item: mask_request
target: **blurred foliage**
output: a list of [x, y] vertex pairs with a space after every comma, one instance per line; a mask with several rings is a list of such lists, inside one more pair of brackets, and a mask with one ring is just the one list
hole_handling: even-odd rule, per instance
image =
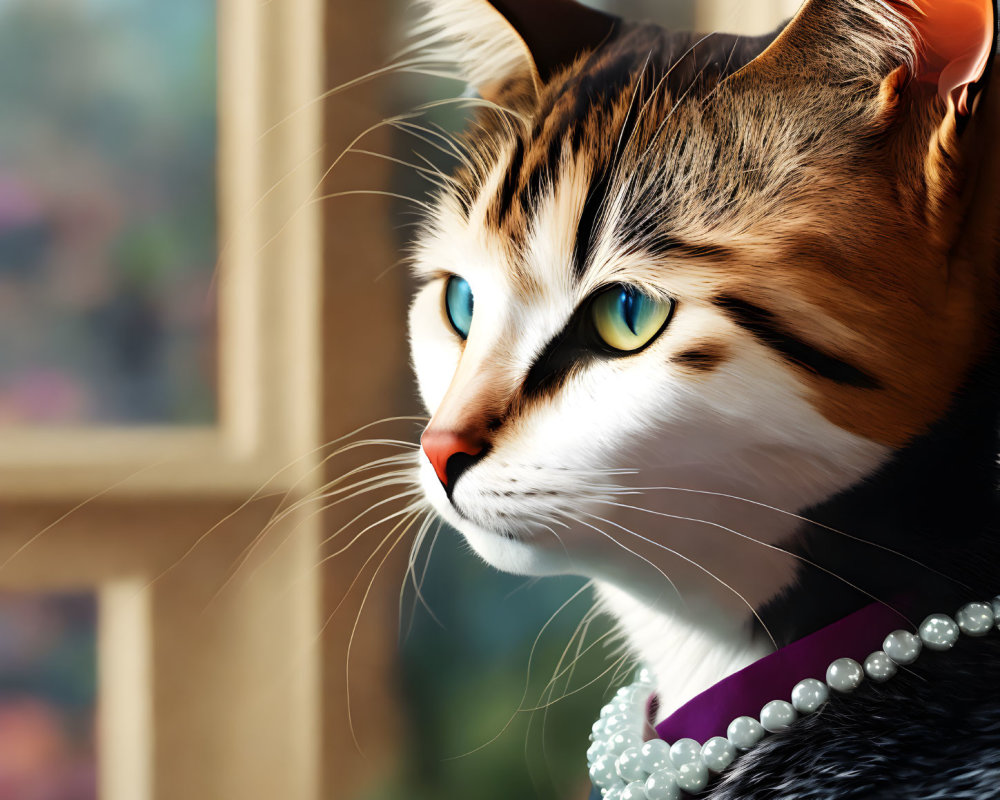
[[[457, 533], [443, 529], [428, 563], [421, 589], [430, 611], [417, 604], [402, 650], [402, 677], [408, 710], [407, 751], [403, 771], [368, 800], [432, 800], [536, 798], [566, 800], [588, 797], [585, 752], [594, 715], [621, 675], [611, 668], [614, 657], [606, 619], [599, 617], [589, 626], [579, 659], [575, 631], [592, 605], [592, 594], [579, 578], [549, 578], [538, 581], [498, 573], [478, 560]], [[560, 607], [581, 588], [578, 597], [560, 611]], [[562, 669], [556, 667], [569, 646]]]

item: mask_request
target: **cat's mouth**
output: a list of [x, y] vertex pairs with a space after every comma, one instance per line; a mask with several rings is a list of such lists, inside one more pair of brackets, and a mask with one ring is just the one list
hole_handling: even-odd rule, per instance
[[461, 533], [475, 552], [493, 567], [511, 573], [527, 575], [554, 575], [573, 571], [565, 548], [554, 539], [549, 547], [550, 528], [532, 521], [530, 512], [516, 507], [517, 496], [504, 496], [503, 492], [493, 493], [491, 489], [487, 493], [463, 491], [461, 481], [449, 497], [431, 466], [421, 467], [419, 479], [424, 495], [444, 521]]
[[506, 528], [498, 528], [495, 522], [504, 520], [505, 512], [495, 511], [489, 515], [489, 524], [480, 519], [484, 515], [464, 506], [461, 495], [457, 496], [455, 492], [446, 490], [429, 464], [425, 463], [420, 468], [419, 479], [424, 495], [444, 519], [455, 528], [462, 532], [469, 526], [475, 526], [478, 532], [485, 534], [491, 534], [512, 541], [518, 541], [522, 538], [514, 531]]

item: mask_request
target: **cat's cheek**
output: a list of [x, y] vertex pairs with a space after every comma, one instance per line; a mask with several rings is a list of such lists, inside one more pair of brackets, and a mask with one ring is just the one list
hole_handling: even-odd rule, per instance
[[463, 343], [444, 321], [442, 310], [442, 299], [443, 283], [438, 279], [423, 287], [417, 294], [410, 308], [409, 317], [409, 338], [412, 361], [421, 399], [429, 413], [433, 414], [447, 391], [461, 356]]

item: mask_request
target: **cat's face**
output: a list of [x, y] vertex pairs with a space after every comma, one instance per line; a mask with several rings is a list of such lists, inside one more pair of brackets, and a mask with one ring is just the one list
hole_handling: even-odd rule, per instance
[[[830, 20], [844, 35], [823, 34], [801, 17], [768, 49], [762, 40], [734, 62], [730, 41], [705, 53], [649, 27], [620, 26], [567, 66], [498, 75], [485, 94], [512, 113], [486, 111], [467, 142], [471, 162], [440, 197], [416, 246], [414, 264], [423, 284], [410, 308], [411, 347], [421, 395], [431, 415], [419, 477], [427, 497], [485, 559], [502, 569], [525, 573], [577, 572], [621, 583], [636, 571], [636, 558], [659, 569], [665, 541], [683, 559], [699, 559], [720, 542], [679, 524], [674, 539], [661, 532], [693, 515], [707, 514], [712, 496], [661, 492], [641, 505], [660, 517], [629, 518], [620, 489], [663, 486], [733, 494], [796, 512], [859, 481], [942, 415], [981, 343], [983, 310], [993, 302], [976, 276], [949, 261], [957, 230], [946, 209], [961, 181], [955, 117], [932, 86], [913, 79], [912, 35], [893, 11], [860, 16], [861, 0], [845, 4]], [[779, 525], [755, 535], [774, 542], [784, 534]], [[775, 568], [771, 593], [788, 567]]]

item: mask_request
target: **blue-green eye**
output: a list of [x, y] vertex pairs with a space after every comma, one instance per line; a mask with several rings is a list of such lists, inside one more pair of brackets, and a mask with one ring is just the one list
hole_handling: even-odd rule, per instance
[[471, 288], [466, 280], [457, 276], [451, 276], [448, 280], [445, 291], [445, 305], [448, 318], [455, 331], [464, 339], [468, 336], [472, 321], [474, 302]]
[[673, 301], [653, 298], [633, 286], [617, 285], [598, 295], [592, 304], [592, 319], [597, 334], [604, 343], [615, 350], [623, 352], [635, 351], [646, 345], [665, 327], [673, 308]]

